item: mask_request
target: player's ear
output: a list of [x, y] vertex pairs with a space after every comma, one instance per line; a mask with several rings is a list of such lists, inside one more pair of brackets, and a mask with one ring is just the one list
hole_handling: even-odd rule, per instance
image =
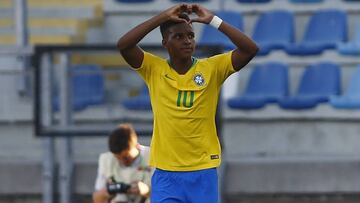
[[162, 40], [162, 46], [166, 48], [167, 40], [163, 39]]

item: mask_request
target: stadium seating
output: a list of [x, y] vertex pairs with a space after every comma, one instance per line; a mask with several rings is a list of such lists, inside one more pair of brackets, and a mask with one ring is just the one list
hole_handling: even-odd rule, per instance
[[338, 96], [332, 96], [330, 99], [330, 103], [334, 108], [345, 109], [349, 109], [360, 108], [360, 65], [358, 65], [358, 66], [350, 81], [350, 82], [344, 95]]
[[291, 55], [307, 55], [320, 54], [323, 50], [328, 49], [336, 48], [337, 43], [341, 42], [346, 41], [347, 37], [347, 16], [344, 11], [336, 10], [321, 10], [316, 12], [311, 18], [306, 29], [304, 36], [301, 42], [297, 44], [292, 44], [286, 47], [286, 52]]
[[116, 0], [117, 2], [124, 3], [144, 3], [151, 2], [154, 0]]
[[210, 0], [171, 0], [174, 2], [182, 2], [193, 3], [197, 3], [206, 2]]
[[151, 110], [151, 103], [149, 95], [148, 88], [145, 84], [142, 88], [140, 95], [131, 98], [125, 99], [122, 103], [122, 104], [126, 109], [131, 110]]
[[291, 43], [294, 43], [294, 35], [295, 37], [294, 28], [294, 17], [292, 13], [288, 11], [280, 10], [275, 10], [273, 11], [269, 11], [262, 14], [257, 21], [255, 27], [252, 38], [256, 42], [260, 49], [259, 50], [258, 55], [264, 55], [268, 54], [271, 50], [276, 49], [285, 49], [286, 46]]
[[231, 98], [228, 101], [228, 105], [230, 108], [241, 109], [256, 109], [264, 107], [267, 103], [276, 102], [283, 97], [288, 95], [288, 69], [287, 65], [277, 62], [269, 62], [269, 63], [258, 65], [254, 68], [249, 79], [245, 92], [242, 95]]
[[[202, 30], [202, 32], [199, 40], [198, 45], [223, 45], [225, 50], [230, 50], [235, 48], [235, 45], [231, 42], [229, 38], [228, 38], [223, 34], [214, 28], [210, 26], [205, 25]], [[243, 30], [243, 19], [240, 13], [236, 12], [226, 11], [219, 11], [221, 12], [216, 12], [216, 16], [217, 15], [224, 20], [234, 26], [241, 30]]]
[[296, 95], [290, 97], [284, 98], [279, 101], [279, 105], [284, 109], [306, 109], [315, 107], [317, 104], [328, 101], [331, 95], [338, 95], [340, 92], [340, 69], [338, 65], [329, 62], [317, 63], [319, 64], [310, 65], [306, 68], [300, 82]]
[[238, 2], [243, 3], [267, 3], [272, 1], [270, 0], [237, 0]]
[[[86, 36], [88, 29], [101, 25], [103, 21], [103, 1], [95, 0], [79, 0], [75, 1], [69, 0], [27, 0], [28, 9], [29, 44], [61, 44], [84, 43], [86, 40]], [[16, 43], [16, 38], [13, 11], [14, 1], [0, 1], [0, 45], [11, 45]]]
[[[104, 80], [101, 68], [99, 66], [91, 64], [86, 65], [77, 65], [71, 68], [72, 76], [72, 106], [73, 110], [77, 111], [82, 110], [89, 106], [94, 105], [103, 104], [105, 96], [104, 85]], [[55, 111], [59, 111], [59, 95], [55, 94], [53, 101], [53, 106]]]
[[288, 0], [292, 3], [319, 3], [325, 1], [323, 0]]
[[352, 40], [346, 43], [339, 43], [337, 47], [339, 53], [343, 55], [359, 55], [360, 53], [360, 23], [359, 23], [356, 28], [356, 31]]

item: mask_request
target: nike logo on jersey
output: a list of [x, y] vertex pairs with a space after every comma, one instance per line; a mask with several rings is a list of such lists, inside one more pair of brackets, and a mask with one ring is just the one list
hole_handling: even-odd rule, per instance
[[219, 155], [210, 155], [210, 159], [212, 160], [217, 159], [219, 159]]

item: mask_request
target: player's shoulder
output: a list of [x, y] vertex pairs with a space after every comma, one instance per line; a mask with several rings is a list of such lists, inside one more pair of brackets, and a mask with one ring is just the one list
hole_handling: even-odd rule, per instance
[[112, 153], [108, 151], [109, 152], [105, 152], [101, 153], [99, 157], [101, 158], [99, 159], [103, 159], [108, 158], [112, 156]]
[[101, 153], [99, 157], [99, 162], [103, 164], [108, 164], [112, 162], [116, 159], [112, 153], [110, 152], [103, 152], [105, 153]]
[[166, 59], [163, 58], [155, 54], [145, 51], [144, 52], [144, 58], [145, 58], [149, 61], [159, 61], [166, 62]]

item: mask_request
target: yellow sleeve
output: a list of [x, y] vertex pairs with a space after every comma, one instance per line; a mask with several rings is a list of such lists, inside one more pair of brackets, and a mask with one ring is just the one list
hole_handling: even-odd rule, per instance
[[232, 51], [213, 56], [208, 58], [209, 62], [212, 64], [215, 69], [214, 72], [215, 72], [218, 83], [218, 85], [222, 85], [225, 80], [232, 74], [236, 72], [232, 64], [231, 55], [232, 57]]
[[142, 63], [140, 67], [135, 69], [136, 68], [133, 68], [143, 79], [148, 84], [151, 77], [153, 70], [154, 72], [154, 68], [156, 65], [158, 60], [160, 60], [162, 59], [150, 53], [144, 51], [144, 57]]

